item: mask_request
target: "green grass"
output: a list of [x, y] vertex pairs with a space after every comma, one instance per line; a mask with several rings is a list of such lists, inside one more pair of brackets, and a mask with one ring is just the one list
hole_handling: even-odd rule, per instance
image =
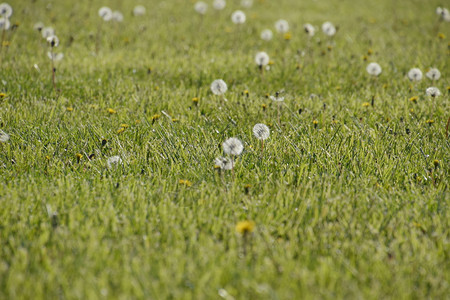
[[[229, 18], [240, 2], [228, 0], [226, 10], [216, 13], [211, 6], [203, 19], [193, 11], [194, 1], [146, 1], [147, 13], [143, 18], [130, 15], [136, 1], [14, 1], [11, 23], [20, 23], [16, 31], [5, 34], [10, 46], [2, 49], [0, 92], [7, 94], [0, 101], [0, 129], [9, 134], [11, 140], [0, 144], [0, 299], [221, 299], [348, 299], [446, 299], [450, 293], [449, 232], [449, 143], [446, 127], [449, 116], [449, 23], [438, 24], [435, 9], [441, 1], [374, 1], [361, 4], [351, 0], [307, 1], [257, 1], [246, 12], [248, 22], [239, 28]], [[65, 58], [56, 64], [57, 91], [53, 90], [47, 45], [32, 26], [39, 21], [54, 27], [61, 43], [56, 52], [64, 52]], [[221, 142], [235, 136], [244, 142], [244, 152], [237, 160], [234, 174], [214, 169], [214, 158], [222, 154]], [[274, 32], [274, 40], [264, 43], [258, 35], [281, 17], [290, 22], [292, 38], [289, 42]], [[319, 27], [325, 21], [331, 21], [340, 27], [332, 41], [318, 31], [309, 44], [302, 27], [307, 22]], [[414, 85], [405, 75], [412, 68], [438, 68], [443, 75], [435, 84], [425, 77]], [[96, 13], [103, 4], [122, 11], [126, 20], [121, 24], [104, 24]], [[251, 135], [255, 123], [265, 123], [272, 129], [261, 159], [259, 142]], [[253, 58], [258, 51], [266, 51], [274, 64], [261, 76]], [[225, 103], [208, 88], [213, 80], [221, 78], [229, 85]], [[235, 231], [237, 222], [251, 219], [256, 225], [254, 232], [247, 236], [244, 256], [244, 238]], [[277, 107], [266, 95], [285, 89], [280, 125], [277, 121]], [[378, 79], [370, 78], [365, 69], [372, 60], [379, 63], [384, 70]], [[443, 94], [434, 100], [425, 95], [425, 88], [435, 85]], [[119, 154], [124, 164], [108, 169], [107, 158]], [[101, 23], [100, 53], [95, 54], [96, 37]], [[122, 123], [129, 126], [120, 134]], [[199, 97], [198, 106], [191, 100]], [[179, 183], [187, 179], [192, 185]]]

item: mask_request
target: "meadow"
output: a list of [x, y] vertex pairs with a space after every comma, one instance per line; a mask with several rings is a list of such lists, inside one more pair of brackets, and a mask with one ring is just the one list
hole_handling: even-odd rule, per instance
[[[252, 6], [237, 0], [227, 0], [223, 10], [214, 9], [211, 0], [204, 15], [195, 10], [196, 1], [168, 0], [92, 1], [12, 0], [9, 30], [2, 30], [0, 96], [0, 299], [447, 299], [450, 293], [449, 166], [450, 23], [435, 13], [443, 1], [435, 0], [368, 1], [340, 0], [301, 1], [295, 0], [254, 0]], [[266, 124], [271, 133], [263, 142], [252, 133], [255, 124]], [[241, 24], [233, 24], [231, 16], [237, 9], [245, 13], [246, 21]], [[289, 29], [279, 33], [274, 24], [281, 19], [288, 21]], [[323, 22], [333, 23], [336, 34], [328, 35], [322, 31]], [[121, 12], [108, 21], [109, 11], [98, 12], [104, 5]], [[217, 92], [211, 83], [221, 78], [228, 88]], [[49, 25], [59, 40], [42, 38]], [[225, 141], [233, 137], [244, 146], [233, 144], [231, 154]], [[409, 76], [412, 68], [421, 69], [421, 78]], [[260, 37], [264, 29], [272, 30], [272, 39]], [[439, 70], [439, 78], [428, 77], [431, 68]], [[375, 61], [382, 73], [375, 72], [367, 66]], [[254, 57], [263, 50], [268, 56], [260, 56], [260, 67]], [[136, 5], [144, 5], [145, 11], [132, 11]]]

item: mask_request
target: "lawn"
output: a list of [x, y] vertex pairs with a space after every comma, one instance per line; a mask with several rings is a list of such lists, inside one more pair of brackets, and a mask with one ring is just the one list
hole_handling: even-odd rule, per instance
[[[13, 10], [8, 31], [2, 29], [0, 91], [0, 299], [447, 299], [450, 292], [449, 130], [450, 60], [450, 24], [435, 13], [443, 1], [427, 0], [376, 1], [334, 0], [255, 0], [249, 8], [238, 0], [227, 0], [224, 10], [215, 10], [210, 0], [203, 16], [193, 0], [101, 1], [9, 0]], [[260, 141], [252, 130], [259, 122], [268, 126], [270, 137]], [[233, 24], [231, 15], [241, 9], [246, 19], [243, 24]], [[51, 26], [59, 40], [42, 38]], [[273, 36], [270, 40], [261, 39], [263, 29], [271, 29]], [[213, 81], [221, 79], [227, 87], [218, 91]], [[322, 24], [328, 21], [334, 24], [324, 30], [335, 35], [324, 34]], [[139, 3], [146, 8], [145, 13], [132, 10]], [[99, 11], [105, 4], [124, 18], [107, 10]], [[278, 23], [278, 33], [275, 22], [286, 19], [289, 28]], [[263, 50], [268, 56], [258, 56], [259, 66], [254, 57]], [[0, 19], [0, 29], [5, 27], [5, 19]]]

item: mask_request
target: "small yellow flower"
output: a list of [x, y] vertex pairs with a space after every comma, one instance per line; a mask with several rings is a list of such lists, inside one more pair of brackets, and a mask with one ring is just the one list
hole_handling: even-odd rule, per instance
[[126, 128], [122, 127], [117, 130], [117, 134], [120, 134], [124, 132], [126, 130], [124, 129]]
[[108, 108], [107, 110], [109, 114], [116, 114], [117, 112], [117, 111], [111, 108]]
[[409, 98], [409, 102], [410, 101], [414, 103], [416, 103], [418, 99], [418, 97], [416, 96], [412, 96], [414, 97]]
[[268, 66], [269, 65], [274, 65], [275, 62], [273, 60], [269, 60]]
[[71, 112], [73, 111], [73, 107], [66, 107], [66, 111]]
[[193, 99], [192, 97], [192, 101], [194, 105], [198, 105], [199, 99], [198, 97], [194, 97]]
[[1, 99], [6, 97], [6, 94], [4, 93], [0, 93], [0, 97]]
[[334, 119], [332, 121], [333, 124], [337, 124], [339, 121]]
[[188, 180], [186, 180], [180, 179], [179, 182], [180, 185], [184, 185], [184, 186], [188, 187], [192, 186], [192, 182], [191, 182]]
[[368, 56], [367, 55], [363, 55], [362, 57], [363, 61], [367, 61], [368, 60]]
[[141, 120], [135, 120], [135, 124], [140, 124], [141, 122]]
[[316, 125], [319, 123], [317, 120], [313, 120], [313, 124]]
[[332, 51], [333, 47], [330, 45], [328, 45], [327, 48], [328, 51]]
[[361, 105], [364, 107], [369, 107], [370, 105], [370, 103], [369, 102], [365, 102]]
[[439, 33], [438, 36], [438, 38], [442, 40], [443, 38], [444, 40], [446, 36], [442, 33]]
[[82, 159], [83, 155], [79, 153], [76, 154], [77, 161], [80, 161]]
[[262, 104], [261, 106], [264, 112], [266, 110], [267, 106], [266, 104]]
[[159, 114], [155, 114], [152, 116], [152, 120], [153, 122], [159, 119], [160, 117], [160, 115]]
[[414, 113], [414, 109], [411, 108], [410, 111], [410, 113]]
[[154, 89], [156, 91], [158, 91], [159, 90], [159, 86], [155, 86]]
[[249, 91], [248, 90], [244, 90], [243, 95], [249, 97]]
[[435, 167], [435, 168], [439, 167], [440, 163], [439, 164], [439, 160], [434, 160], [433, 163]]
[[46, 155], [45, 158], [48, 160], [50, 160], [50, 156]]
[[373, 50], [371, 49], [370, 48], [367, 52], [368, 57], [369, 56], [373, 54]]
[[383, 89], [387, 89], [388, 88], [388, 84], [384, 83], [386, 84], [383, 84]]
[[292, 34], [290, 32], [286, 32], [288, 33], [285, 33], [283, 37], [284, 39], [284, 40], [288, 41], [292, 39]]
[[124, 123], [120, 125], [122, 128], [128, 128], [129, 126], [130, 125]]
[[427, 124], [432, 125], [434, 122], [434, 120], [430, 119], [426, 121]]
[[255, 227], [255, 223], [252, 221], [247, 220], [245, 221], [241, 221], [237, 223], [235, 228], [238, 233], [245, 235], [253, 232]]
[[178, 122], [179, 122], [179, 119], [173, 118], [172, 117], [172, 122], [175, 122], [173, 123]]

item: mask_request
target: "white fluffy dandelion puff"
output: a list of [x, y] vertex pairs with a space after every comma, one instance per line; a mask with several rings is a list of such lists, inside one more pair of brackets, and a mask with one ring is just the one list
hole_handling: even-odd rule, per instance
[[322, 29], [323, 33], [330, 37], [335, 35], [336, 33], [336, 27], [330, 22], [326, 22], [322, 24]]
[[421, 70], [417, 68], [413, 68], [409, 70], [408, 74], [408, 78], [412, 81], [420, 81], [422, 79], [423, 75]]
[[63, 53], [53, 53], [49, 51], [47, 54], [49, 58], [56, 62], [59, 61], [61, 61], [63, 59], [64, 55]]
[[218, 80], [214, 80], [211, 85], [211, 90], [214, 95], [223, 95], [227, 90], [227, 84], [221, 79], [216, 79]]
[[240, 10], [236, 10], [238, 11], [233, 12], [231, 16], [231, 19], [234, 24], [241, 24], [245, 23], [246, 20], [246, 16], [244, 12]]
[[214, 0], [213, 4], [213, 8], [216, 10], [223, 10], [226, 6], [226, 1], [224, 0]]
[[273, 34], [271, 30], [270, 29], [266, 29], [262, 31], [260, 36], [262, 40], [269, 41], [273, 38]]
[[258, 52], [255, 57], [255, 61], [257, 65], [261, 68], [269, 64], [269, 55], [265, 52]]
[[253, 0], [241, 0], [241, 6], [247, 8], [251, 8], [253, 4]]
[[51, 36], [55, 35], [55, 32], [53, 28], [51, 27], [43, 27], [41, 31], [42, 37], [46, 39]]
[[255, 125], [254, 124], [253, 130], [252, 130], [255, 137], [260, 140], [264, 140], [268, 139], [270, 135], [270, 131], [269, 127], [264, 124], [260, 123], [259, 123]]
[[6, 133], [4, 131], [0, 130], [0, 142], [4, 143], [7, 142], [10, 138], [10, 136]]
[[440, 71], [436, 68], [431, 68], [426, 74], [426, 76], [430, 79], [434, 81], [434, 80], [438, 80], [439, 79], [441, 75]]
[[1, 3], [0, 6], [0, 17], [9, 18], [10, 18], [13, 12], [13, 10], [11, 6], [7, 3]]
[[133, 11], [133, 15], [136, 16], [141, 16], [145, 15], [146, 11], [146, 8], [145, 7], [141, 5], [138, 5], [134, 7]]
[[275, 29], [280, 33], [285, 33], [289, 31], [289, 23], [285, 20], [281, 19], [277, 21], [276, 21], [275, 25]]
[[202, 15], [206, 14], [208, 6], [205, 2], [200, 1], [195, 3], [194, 8], [196, 12]]
[[47, 43], [48, 43], [50, 47], [55, 48], [53, 47], [58, 47], [59, 43], [59, 40], [57, 36], [56, 35], [52, 35], [47, 38]]
[[112, 20], [116, 22], [123, 22], [124, 18], [123, 14], [119, 11], [114, 11], [112, 14]]
[[430, 87], [426, 89], [426, 93], [427, 95], [432, 97], [434, 98], [440, 96], [441, 94], [440, 90], [436, 87]]
[[227, 154], [237, 156], [241, 154], [244, 148], [242, 143], [239, 139], [235, 138], [229, 138], [222, 144], [224, 153]]
[[373, 62], [369, 64], [368, 64], [366, 68], [367, 73], [373, 76], [377, 76], [381, 74], [382, 70], [381, 66], [377, 63]]
[[108, 7], [104, 6], [99, 9], [98, 14], [104, 21], [108, 21], [112, 20], [113, 16], [113, 14], [112, 10]]
[[120, 156], [112, 156], [107, 159], [107, 167], [110, 169], [119, 165], [122, 164], [122, 158], [121, 160]]
[[220, 168], [220, 169], [225, 170], [229, 170], [233, 169], [234, 165], [234, 161], [232, 159], [223, 157], [219, 157], [214, 160], [214, 164]]
[[305, 32], [311, 37], [315, 35], [315, 27], [312, 25], [308, 23], [303, 26]]

